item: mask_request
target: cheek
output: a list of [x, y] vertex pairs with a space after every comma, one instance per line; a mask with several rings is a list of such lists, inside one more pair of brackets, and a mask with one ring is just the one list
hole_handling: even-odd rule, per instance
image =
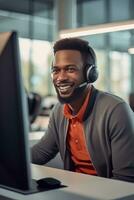
[[85, 82], [86, 81], [87, 81], [86, 71], [85, 74], [83, 71], [81, 75], [81, 80]]
[[84, 78], [83, 74], [81, 73], [83, 72], [78, 72], [80, 73], [75, 73], [70, 75], [69, 77], [70, 81], [74, 82], [76, 85], [82, 82], [83, 82]]
[[84, 74], [83, 73], [82, 71], [79, 77], [79, 81], [81, 82], [85, 81], [86, 78]]

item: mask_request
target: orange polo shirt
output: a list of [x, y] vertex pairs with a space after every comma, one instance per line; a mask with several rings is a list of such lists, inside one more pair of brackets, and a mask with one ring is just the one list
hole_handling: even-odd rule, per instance
[[91, 163], [90, 155], [87, 148], [84, 130], [82, 121], [90, 96], [91, 92], [89, 92], [89, 93], [84, 102], [84, 103], [81, 108], [77, 114], [78, 115], [74, 115], [70, 114], [72, 113], [71, 109], [68, 104], [65, 104], [64, 107], [64, 113], [65, 117], [69, 119], [69, 125], [67, 137], [67, 145], [69, 148], [71, 155], [71, 159], [73, 160], [76, 172], [79, 172], [92, 175], [97, 175], [97, 173], [93, 166], [92, 161]]

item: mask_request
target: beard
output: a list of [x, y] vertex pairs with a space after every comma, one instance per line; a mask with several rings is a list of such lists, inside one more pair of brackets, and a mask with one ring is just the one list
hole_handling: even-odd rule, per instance
[[81, 87], [77, 86], [74, 90], [72, 94], [68, 97], [61, 97], [58, 90], [56, 89], [58, 88], [55, 88], [57, 93], [57, 97], [60, 103], [63, 104], [69, 104], [76, 100], [81, 96], [82, 96], [83, 92], [84, 94], [85, 89], [87, 86], [88, 85], [84, 85]]

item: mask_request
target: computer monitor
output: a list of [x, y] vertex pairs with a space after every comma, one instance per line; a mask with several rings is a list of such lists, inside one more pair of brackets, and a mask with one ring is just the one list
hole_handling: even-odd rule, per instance
[[18, 37], [16, 32], [5, 32], [0, 34], [0, 187], [2, 187], [24, 193], [30, 192], [34, 190], [31, 179], [30, 160], [30, 155], [28, 142], [29, 124], [27, 105], [24, 87], [23, 86], [22, 76], [20, 62], [18, 41]]

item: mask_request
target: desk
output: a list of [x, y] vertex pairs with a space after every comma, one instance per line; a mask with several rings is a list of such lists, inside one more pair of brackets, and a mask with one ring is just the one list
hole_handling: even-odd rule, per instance
[[36, 165], [32, 165], [32, 174], [34, 179], [39, 179], [43, 177], [54, 177], [62, 181], [63, 184], [69, 186], [59, 189], [51, 190], [49, 191], [32, 194], [28, 195], [24, 195], [3, 189], [0, 189], [0, 195], [5, 196], [3, 198], [0, 196], [0, 200], [10, 200], [8, 199], [15, 200], [63, 200], [91, 200], [89, 199], [96, 200], [106, 200], [110, 199], [123, 200], [134, 200], [134, 183], [130, 183], [126, 182], [103, 178], [87, 175], [66, 171], [59, 169], [41, 166]]
[[35, 132], [30, 132], [29, 135], [29, 140], [32, 141], [37, 141], [41, 139], [45, 133], [45, 131], [37, 131]]

